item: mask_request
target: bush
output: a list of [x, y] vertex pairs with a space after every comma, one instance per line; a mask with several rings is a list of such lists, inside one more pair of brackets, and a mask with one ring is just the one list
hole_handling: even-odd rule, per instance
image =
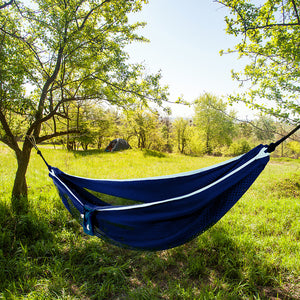
[[185, 152], [186, 154], [196, 156], [202, 156], [205, 154], [206, 150], [206, 146], [204, 141], [202, 141], [200, 136], [198, 132], [194, 130], [193, 134], [190, 135], [189, 140], [186, 147]]
[[288, 143], [287, 142], [287, 147], [291, 152], [292, 156], [297, 159], [298, 158], [300, 157], [300, 143], [296, 141], [292, 141]]
[[226, 153], [224, 153], [225, 155], [232, 156], [236, 156], [241, 155], [251, 150], [251, 148], [249, 144], [246, 140], [239, 140], [237, 141], [232, 143], [228, 149]]

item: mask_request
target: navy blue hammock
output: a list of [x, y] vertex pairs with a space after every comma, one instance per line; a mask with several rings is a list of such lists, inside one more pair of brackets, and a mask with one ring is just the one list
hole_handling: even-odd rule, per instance
[[[158, 177], [123, 180], [91, 179], [74, 176], [65, 173], [58, 169], [47, 164], [40, 152], [35, 146], [49, 168], [49, 175], [52, 179], [66, 208], [80, 223], [87, 234], [97, 236], [119, 246], [133, 249], [154, 251], [172, 248], [183, 244], [202, 233], [221, 219], [249, 188], [268, 163], [270, 154], [282, 140], [267, 146], [259, 145], [245, 154], [212, 166], [194, 171]], [[134, 201], [131, 205], [113, 205], [104, 201], [100, 195], [104, 194]]]

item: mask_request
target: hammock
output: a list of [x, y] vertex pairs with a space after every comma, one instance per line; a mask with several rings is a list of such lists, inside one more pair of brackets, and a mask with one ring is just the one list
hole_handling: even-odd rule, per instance
[[[268, 146], [260, 145], [243, 155], [210, 167], [188, 172], [165, 176], [127, 180], [88, 179], [67, 174], [58, 169], [47, 164], [40, 151], [36, 148], [48, 167], [49, 175], [52, 179], [66, 208], [80, 223], [87, 234], [97, 236], [119, 246], [133, 249], [154, 251], [172, 248], [183, 244], [202, 233], [223, 217], [248, 189], [265, 167], [269, 160], [270, 152], [274, 151], [277, 145], [292, 134], [295, 130], [279, 141]], [[113, 205], [105, 202], [98, 193], [131, 200], [135, 204], [125, 205]]]

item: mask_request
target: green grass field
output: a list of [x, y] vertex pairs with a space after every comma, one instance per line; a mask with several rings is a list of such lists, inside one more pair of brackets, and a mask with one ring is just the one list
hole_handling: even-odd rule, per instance
[[[79, 225], [75, 222], [64, 208], [50, 179], [42, 160], [33, 151], [27, 175], [29, 190], [30, 211], [27, 215], [17, 216], [10, 211], [10, 196], [16, 165], [14, 153], [0, 143], [0, 298], [7, 299], [300, 299], [300, 160], [272, 160], [251, 188], [220, 222], [200, 236], [187, 244], [170, 250], [155, 252], [140, 252], [118, 248], [97, 238], [86, 236]], [[157, 152], [132, 150], [116, 153], [106, 153], [95, 151], [73, 153], [62, 150], [42, 148], [42, 152], [50, 164], [74, 175], [96, 178], [123, 178], [144, 177], [188, 171], [210, 165], [226, 159], [221, 157], [192, 157], [175, 154], [161, 154]]]

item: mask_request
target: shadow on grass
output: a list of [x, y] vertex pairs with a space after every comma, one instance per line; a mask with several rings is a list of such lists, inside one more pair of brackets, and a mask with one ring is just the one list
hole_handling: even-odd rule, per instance
[[8, 255], [15, 251], [19, 245], [30, 245], [38, 241], [43, 240], [51, 240], [52, 236], [53, 236], [47, 224], [35, 214], [31, 212], [29, 212], [26, 214], [17, 215], [12, 213], [10, 208], [7, 205], [0, 202], [1, 238], [0, 243], [3, 255]]
[[155, 157], [162, 158], [166, 157], [166, 154], [158, 151], [148, 149], [144, 149], [143, 152], [144, 157], [150, 156], [151, 157]]
[[20, 215], [13, 214], [7, 205], [0, 203], [0, 227], [1, 229], [0, 236], [0, 298], [4, 296], [4, 299], [17, 298], [23, 293], [29, 292], [32, 287], [32, 279], [42, 276], [43, 270], [39, 267], [46, 261], [51, 259], [53, 251], [55, 251], [54, 236], [46, 222], [37, 215], [30, 211], [26, 214]]
[[[245, 243], [237, 244], [222, 227], [217, 226], [212, 228], [200, 237], [181, 247], [173, 249], [173, 259], [177, 266], [180, 264], [185, 276], [181, 276], [179, 272], [176, 277], [181, 278], [186, 284], [185, 290], [191, 290], [191, 287], [196, 288], [197, 292], [191, 293], [191, 298], [195, 297], [197, 293], [202, 293], [203, 297], [223, 299], [247, 299], [251, 298], [266, 299], [298, 299], [298, 296], [292, 296], [290, 292], [280, 288], [279, 283], [282, 277], [279, 273], [278, 267], [267, 262], [264, 259], [250, 243]], [[173, 265], [170, 270], [175, 270]]]
[[73, 153], [74, 157], [83, 157], [91, 155], [101, 154], [108, 153], [103, 150], [96, 149], [93, 149], [89, 150], [73, 150], [69, 152]]
[[110, 152], [108, 152], [102, 149], [98, 150], [99, 149], [93, 149], [89, 150], [75, 150], [69, 151], [73, 153], [74, 157], [83, 157], [91, 155], [95, 155], [99, 154], [106, 155], [113, 155], [117, 153], [129, 150], [130, 149], [116, 151]]
[[247, 245], [237, 245], [222, 227], [214, 227], [200, 237], [183, 246], [161, 252], [139, 252], [118, 248], [96, 238], [84, 235], [80, 227], [70, 219], [66, 221], [64, 216], [59, 220], [51, 221], [55, 217], [47, 216], [42, 218], [32, 212], [26, 215], [16, 218], [5, 205], [0, 205], [1, 243], [0, 261], [1, 265], [0, 278], [0, 295], [6, 299], [26, 297], [32, 299], [60, 299], [64, 298], [87, 299], [227, 299], [248, 299], [258, 295], [262, 299], [269, 299], [274, 296], [283, 299], [297, 299], [279, 289], [275, 279], [276, 271], [273, 266], [268, 265]]

